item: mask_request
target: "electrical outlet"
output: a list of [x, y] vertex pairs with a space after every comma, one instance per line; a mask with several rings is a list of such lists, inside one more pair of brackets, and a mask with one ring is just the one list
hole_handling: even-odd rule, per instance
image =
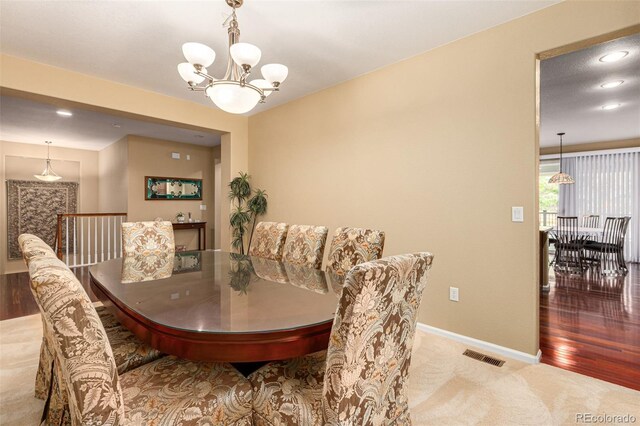
[[186, 160], [190, 160], [190, 156], [188, 153], [186, 156]]
[[449, 299], [452, 301], [458, 302], [459, 300], [459, 289], [456, 287], [450, 287], [450, 290]]
[[207, 208], [205, 204], [202, 204], [199, 206], [201, 211], [205, 211]]

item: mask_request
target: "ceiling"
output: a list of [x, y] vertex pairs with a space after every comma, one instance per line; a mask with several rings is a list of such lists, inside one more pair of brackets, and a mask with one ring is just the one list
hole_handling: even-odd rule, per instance
[[214, 146], [220, 144], [220, 135], [207, 132], [187, 129], [161, 124], [117, 116], [105, 113], [74, 108], [63, 108], [73, 113], [71, 117], [59, 116], [56, 112], [59, 108], [55, 105], [9, 96], [0, 96], [0, 140], [26, 143], [43, 144], [45, 140], [51, 140], [55, 146], [93, 150], [100, 150], [127, 135], [135, 135], [207, 146]]
[[[279, 62], [289, 66], [289, 78], [283, 83], [281, 92], [271, 95], [266, 104], [254, 108], [253, 114], [336, 84], [554, 4], [560, 0], [474, 1], [276, 1], [247, 0], [238, 11], [241, 40], [255, 44], [263, 50], [261, 64]], [[187, 91], [175, 68], [183, 60], [181, 45], [189, 40], [209, 44], [217, 53], [218, 59], [209, 69], [210, 75], [222, 76], [226, 62], [226, 29], [221, 26], [231, 10], [224, 1], [21, 1], [1, 0], [0, 5], [0, 50], [5, 53], [209, 105], [210, 101], [201, 94]]]
[[[636, 138], [640, 138], [640, 33], [542, 61], [540, 68], [541, 106], [541, 126], [540, 147], [558, 146], [559, 142], [558, 132], [566, 132], [562, 142], [566, 145]], [[602, 56], [615, 51], [628, 51], [628, 55], [619, 61], [607, 63], [599, 60]], [[599, 86], [604, 82], [624, 80], [623, 84], [615, 88], [605, 89]], [[620, 108], [604, 111], [601, 107], [608, 104], [621, 104]]]

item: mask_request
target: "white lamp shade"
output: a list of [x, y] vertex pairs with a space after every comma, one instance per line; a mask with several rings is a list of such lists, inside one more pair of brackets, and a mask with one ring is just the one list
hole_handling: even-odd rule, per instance
[[188, 62], [193, 65], [200, 65], [204, 67], [210, 66], [214, 61], [216, 56], [214, 51], [209, 47], [203, 44], [194, 42], [190, 42], [183, 44], [182, 49], [184, 55]]
[[[249, 85], [250, 84], [257, 87], [261, 89], [269, 89], [274, 87], [267, 81], [263, 79], [256, 79], [251, 81], [250, 81]], [[264, 91], [264, 93], [265, 97], [270, 95], [273, 92], [270, 90], [266, 90], [268, 91]]]
[[[196, 74], [194, 66], [188, 62], [184, 62], [179, 64], [177, 68], [180, 75], [182, 79], [188, 83], [191, 82], [198, 84], [205, 80], [205, 78], [197, 74]], [[202, 73], [207, 73], [206, 67], [201, 69]]]
[[231, 84], [215, 84], [206, 89], [206, 93], [216, 106], [227, 112], [235, 114], [242, 114], [247, 112], [254, 108], [260, 100], [260, 94], [253, 89]]
[[237, 64], [241, 66], [246, 65], [253, 67], [260, 61], [261, 56], [261, 52], [259, 48], [251, 44], [247, 43], [234, 43], [230, 48], [230, 53], [233, 59]]
[[261, 72], [264, 77], [270, 84], [277, 83], [282, 83], [287, 77], [288, 73], [288, 69], [286, 66], [279, 64], [268, 64], [261, 67]]
[[63, 178], [61, 176], [53, 175], [42, 174], [44, 175], [34, 175], [34, 177], [42, 181], [51, 182], [56, 181], [61, 179]]

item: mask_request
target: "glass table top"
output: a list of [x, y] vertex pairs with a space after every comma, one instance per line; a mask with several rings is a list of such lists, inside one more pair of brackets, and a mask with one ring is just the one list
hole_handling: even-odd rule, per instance
[[129, 257], [114, 259], [91, 266], [90, 273], [102, 290], [134, 312], [158, 324], [177, 329], [207, 333], [253, 333], [295, 329], [332, 321], [338, 304], [342, 282], [332, 274], [309, 268], [258, 258], [217, 251], [193, 251], [159, 256]]

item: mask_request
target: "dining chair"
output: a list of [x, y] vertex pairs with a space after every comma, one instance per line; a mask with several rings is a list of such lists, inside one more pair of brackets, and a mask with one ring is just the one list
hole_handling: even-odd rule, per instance
[[555, 272], [568, 272], [573, 273], [577, 272], [582, 273], [583, 269], [583, 252], [584, 242], [578, 232], [578, 217], [569, 217], [557, 216], [555, 251], [555, 255], [553, 263]]
[[631, 217], [606, 217], [602, 237], [600, 241], [588, 241], [585, 245], [586, 257], [592, 261], [605, 275], [626, 275], [628, 271], [624, 257], [624, 246], [628, 227]]
[[325, 226], [296, 225], [290, 225], [284, 245], [282, 260], [291, 264], [304, 265], [317, 269], [321, 269], [328, 230]]
[[419, 305], [433, 257], [429, 252], [390, 257], [360, 264], [348, 271], [331, 332], [328, 350], [289, 360], [273, 362], [262, 367], [249, 376], [253, 392], [253, 425], [289, 425], [410, 424], [407, 390], [407, 381]]
[[[122, 326], [112, 313], [103, 306], [95, 308], [106, 332], [113, 352], [118, 371], [122, 373], [158, 359], [164, 355], [140, 341], [129, 330]], [[36, 375], [35, 390], [35, 396], [40, 399], [46, 400], [52, 384], [53, 346], [51, 342], [52, 335], [43, 320], [43, 337], [41, 345], [39, 363]], [[18, 237], [19, 245], [28, 268], [34, 259], [43, 262], [47, 262], [60, 270], [69, 269], [56, 256], [52, 249], [38, 237], [30, 234], [23, 234]]]
[[29, 268], [32, 292], [41, 310], [44, 321], [50, 331], [55, 374], [53, 378], [51, 404], [60, 406], [60, 400], [69, 402], [62, 410], [52, 410], [44, 420], [44, 424], [98, 425], [109, 424], [187, 424], [251, 425], [251, 388], [249, 382], [229, 364], [193, 362], [168, 356], [125, 373], [119, 373], [107, 334], [93, 305], [73, 273], [57, 259], [39, 258], [32, 261]]
[[332, 241], [328, 257], [327, 270], [339, 275], [344, 275], [353, 267], [358, 264], [381, 258], [383, 252], [385, 237], [385, 232], [376, 230], [359, 228], [342, 227], [337, 229]]
[[581, 227], [592, 228], [598, 228], [599, 224], [599, 220], [600, 216], [598, 215], [586, 215], [582, 217]]
[[289, 225], [285, 223], [267, 222], [261, 222], [256, 225], [253, 241], [250, 242], [248, 253], [251, 256], [259, 257], [279, 261], [282, 259], [284, 245]]
[[145, 255], [155, 253], [171, 253], [175, 252], [175, 244], [173, 227], [171, 222], [167, 221], [149, 221], [145, 222], [122, 222], [122, 240], [123, 256]]

